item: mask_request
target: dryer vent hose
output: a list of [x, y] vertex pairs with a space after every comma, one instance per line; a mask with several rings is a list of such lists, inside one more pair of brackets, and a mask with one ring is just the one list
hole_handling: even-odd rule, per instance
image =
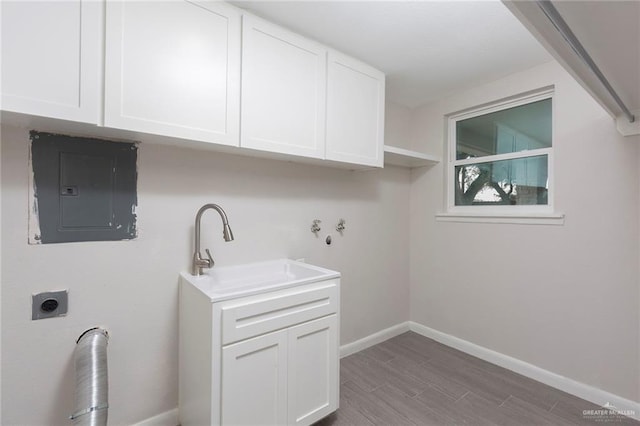
[[108, 381], [107, 358], [107, 346], [109, 337], [106, 330], [99, 328], [93, 328], [85, 331], [78, 339], [74, 354], [76, 379], [75, 392], [75, 412], [70, 418], [74, 425], [91, 426], [106, 426], [108, 414]]

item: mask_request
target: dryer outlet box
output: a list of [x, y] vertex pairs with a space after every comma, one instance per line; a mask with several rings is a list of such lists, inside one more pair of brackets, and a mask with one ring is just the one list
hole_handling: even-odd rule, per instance
[[57, 317], [66, 315], [68, 310], [68, 290], [61, 290], [63, 291], [44, 292], [32, 295], [32, 320], [36, 320]]

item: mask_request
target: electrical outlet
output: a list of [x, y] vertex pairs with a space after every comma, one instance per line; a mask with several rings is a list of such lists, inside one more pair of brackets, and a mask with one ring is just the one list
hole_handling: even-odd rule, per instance
[[32, 320], [36, 320], [57, 317], [66, 315], [68, 310], [68, 290], [63, 290], [61, 291], [45, 292], [32, 295]]

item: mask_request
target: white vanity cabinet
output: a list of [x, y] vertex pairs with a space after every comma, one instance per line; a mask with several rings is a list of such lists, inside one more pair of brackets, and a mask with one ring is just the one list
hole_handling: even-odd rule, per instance
[[103, 2], [90, 0], [48, 1], [23, 1], [11, 0], [1, 2], [1, 39], [2, 65], [0, 86], [2, 93], [0, 105], [3, 111], [95, 124], [99, 123], [101, 110], [103, 23]]
[[242, 61], [242, 117], [241, 146], [265, 151], [289, 154], [315, 158], [324, 158], [325, 133], [326, 79], [326, 47], [261, 19], [248, 15], [243, 15]]
[[105, 98], [105, 126], [129, 130], [238, 147], [239, 141], [241, 11], [222, 2], [177, 0], [164, 2], [108, 1], [106, 11]]
[[222, 351], [222, 388], [221, 425], [287, 425], [287, 330], [271, 333], [224, 347]]
[[324, 417], [338, 408], [339, 373], [338, 316], [335, 314], [330, 316], [295, 326], [288, 330], [288, 411], [288, 425], [308, 425]]
[[378, 167], [382, 167], [384, 162], [384, 122], [385, 100], [385, 74], [368, 65], [335, 51], [330, 51], [328, 55], [327, 123], [326, 138], [326, 159]]
[[337, 346], [337, 315], [333, 314], [327, 317], [223, 347], [222, 352], [222, 425], [308, 425], [324, 417], [337, 409], [338, 378], [335, 373], [338, 368]]
[[330, 278], [304, 283], [243, 296], [241, 291], [230, 298], [208, 291], [207, 277], [182, 277], [180, 287], [180, 359], [179, 363], [180, 385], [180, 421], [182, 426], [199, 425], [310, 425], [336, 410], [339, 399], [339, 273]]

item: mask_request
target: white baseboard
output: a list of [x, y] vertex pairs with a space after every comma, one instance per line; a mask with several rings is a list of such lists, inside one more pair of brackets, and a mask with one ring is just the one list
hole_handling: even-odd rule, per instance
[[515, 372], [601, 406], [607, 403], [614, 405], [619, 410], [628, 410], [635, 413], [631, 417], [640, 421], [640, 403], [633, 401], [594, 387], [557, 374], [528, 363], [447, 334], [414, 322], [409, 322], [410, 330], [471, 355]]
[[178, 408], [176, 408], [147, 419], [135, 424], [134, 426], [177, 426], [179, 423]]
[[340, 357], [342, 358], [368, 348], [396, 336], [406, 332], [410, 330], [409, 322], [407, 321], [367, 336], [354, 342], [343, 345], [340, 348]]

